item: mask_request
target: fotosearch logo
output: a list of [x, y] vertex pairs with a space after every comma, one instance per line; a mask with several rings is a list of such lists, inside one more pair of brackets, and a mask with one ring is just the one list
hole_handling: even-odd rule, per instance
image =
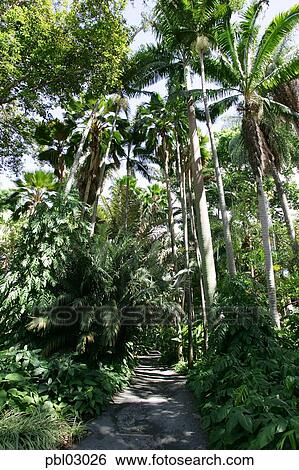
[[91, 319], [94, 324], [100, 326], [109, 326], [117, 324], [125, 326], [140, 326], [145, 324], [150, 325], [169, 325], [183, 320], [185, 315], [184, 311], [178, 306], [169, 311], [164, 311], [155, 307], [140, 305], [142, 306], [133, 306], [120, 309], [113, 305], [104, 305], [102, 306], [59, 306], [39, 312], [35, 312], [35, 316], [42, 315], [50, 319], [52, 325], [62, 327], [73, 326], [87, 318]]
[[[130, 306], [120, 309], [113, 305], [108, 304], [100, 306], [57, 306], [50, 309], [35, 312], [35, 316], [44, 316], [50, 319], [52, 326], [64, 327], [73, 326], [87, 319], [91, 320], [94, 325], [110, 327], [114, 325], [131, 326], [136, 326], [149, 325], [155, 326], [172, 325], [180, 323], [187, 323], [187, 317], [185, 311], [178, 305], [174, 305], [170, 310], [164, 310], [155, 306], [147, 305]], [[216, 312], [212, 310], [209, 313], [210, 323], [215, 326], [220, 323], [235, 324], [243, 325], [248, 324], [256, 324], [260, 316], [260, 312], [256, 307], [243, 309], [231, 307], [233, 308], [226, 308]], [[200, 324], [202, 317], [202, 313], [199, 308], [195, 316]]]

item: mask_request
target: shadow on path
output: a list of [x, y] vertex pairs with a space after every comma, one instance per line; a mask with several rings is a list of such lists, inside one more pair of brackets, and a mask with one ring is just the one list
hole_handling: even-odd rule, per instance
[[160, 355], [153, 353], [148, 356], [140, 357], [140, 364], [135, 370], [135, 375], [130, 386], [118, 395], [101, 416], [91, 422], [88, 427], [90, 432], [87, 438], [83, 439], [75, 448], [80, 450], [97, 449], [115, 450], [120, 449], [134, 450], [151, 449], [159, 450], [170, 449], [194, 450], [207, 448], [206, 436], [201, 429], [199, 419], [192, 394], [185, 387], [185, 377], [177, 374], [172, 370], [166, 369], [157, 363]]

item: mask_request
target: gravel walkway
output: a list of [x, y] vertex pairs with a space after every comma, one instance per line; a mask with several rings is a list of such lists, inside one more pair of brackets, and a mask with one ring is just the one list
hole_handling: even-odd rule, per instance
[[111, 450], [140, 450], [145, 449], [162, 450], [167, 449], [188, 450], [207, 449], [206, 437], [202, 430], [192, 394], [185, 387], [185, 377], [177, 374], [172, 370], [166, 369], [158, 364], [159, 355], [153, 353], [147, 357], [140, 357], [140, 364], [135, 370], [135, 375], [130, 386], [118, 395], [101, 416], [89, 423], [89, 435], [74, 448], [82, 450], [100, 449]]

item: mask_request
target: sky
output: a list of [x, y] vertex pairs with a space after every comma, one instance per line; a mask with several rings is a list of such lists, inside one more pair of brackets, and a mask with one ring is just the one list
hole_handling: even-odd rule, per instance
[[[128, 24], [132, 26], [139, 26], [142, 20], [143, 15], [149, 14], [155, 2], [152, 0], [133, 0], [135, 1], [128, 0], [128, 4], [125, 10], [125, 17]], [[264, 15], [263, 20], [263, 24], [267, 25], [275, 15], [297, 4], [299, 0], [269, 0], [269, 6]], [[135, 51], [143, 44], [154, 42], [154, 38], [150, 30], [145, 32], [141, 31], [136, 37], [132, 45], [132, 50]], [[33, 171], [38, 169], [38, 165], [30, 158], [24, 159], [24, 171]], [[165, 93], [165, 82], [162, 81], [148, 88], [149, 90], [158, 92], [163, 96]], [[12, 180], [6, 175], [0, 174], [0, 189], [12, 186]], [[130, 100], [130, 107], [133, 113], [138, 104], [148, 99], [146, 96]], [[223, 124], [223, 120], [219, 119], [215, 125], [215, 131], [220, 130]], [[204, 125], [202, 125], [202, 131], [206, 134], [206, 129]], [[299, 34], [297, 36], [299, 45]], [[141, 182], [142, 186], [144, 183], [142, 180]], [[199, 87], [196, 83], [194, 86]], [[226, 116], [227, 119], [231, 114]], [[122, 169], [119, 173], [123, 173]]]

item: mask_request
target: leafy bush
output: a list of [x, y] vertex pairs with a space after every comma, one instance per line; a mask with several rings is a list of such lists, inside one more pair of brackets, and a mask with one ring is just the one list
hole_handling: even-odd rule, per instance
[[71, 197], [66, 198], [58, 193], [51, 201], [50, 207], [45, 203], [38, 204], [34, 214], [24, 221], [13, 255], [9, 262], [7, 267], [0, 277], [0, 299], [1, 303], [0, 310], [1, 318], [0, 323], [1, 341], [7, 340], [9, 334], [10, 342], [18, 342], [24, 336], [28, 342], [28, 332], [24, 327], [37, 312], [52, 307], [55, 303], [57, 298], [65, 293], [64, 286], [66, 274], [72, 266], [72, 261], [77, 254], [83, 251], [88, 244], [87, 227], [81, 219], [81, 207], [77, 200]]
[[189, 364], [185, 361], [181, 360], [176, 364], [175, 365], [174, 369], [178, 374], [185, 375], [187, 374], [189, 370], [188, 365]]
[[82, 218], [82, 204], [72, 196], [66, 197], [58, 193], [51, 197], [49, 204], [39, 203], [34, 213], [23, 222], [20, 235], [13, 254], [0, 278], [0, 342], [6, 348], [15, 343], [29, 344], [33, 347], [41, 348], [48, 356], [59, 351], [63, 352], [74, 351], [84, 353], [90, 358], [101, 359], [108, 349], [121, 350], [124, 343], [130, 339], [128, 332], [134, 329], [123, 326], [121, 319], [137, 305], [150, 306], [160, 311], [173, 308], [173, 301], [167, 308], [167, 301], [172, 299], [173, 291], [171, 279], [165, 279], [165, 269], [161, 255], [161, 248], [158, 242], [144, 246], [139, 239], [124, 233], [113, 239], [109, 239], [105, 229], [91, 240], [89, 234], [88, 225]]
[[80, 429], [78, 426], [73, 426], [67, 423], [67, 421], [59, 419], [56, 415], [47, 411], [38, 409], [30, 413], [18, 412], [14, 411], [6, 412], [0, 416], [0, 450], [41, 450], [62, 448], [65, 444], [70, 444], [73, 436], [77, 434]]
[[295, 449], [299, 447], [299, 379], [298, 375], [299, 359], [298, 354], [281, 343], [269, 324], [263, 318], [245, 317], [237, 322], [231, 318], [231, 324], [227, 319], [219, 324], [210, 336], [210, 351], [195, 367], [189, 375], [189, 384], [199, 403], [204, 428], [208, 431], [210, 447], [217, 449]]
[[173, 326], [159, 326], [151, 325], [144, 330], [142, 334], [139, 338], [139, 344], [138, 349], [140, 354], [146, 354], [152, 350], [156, 350], [160, 352], [160, 362], [165, 365], [172, 365], [178, 362], [178, 343], [177, 338], [178, 334]]
[[76, 362], [79, 356], [71, 355], [56, 355], [49, 359], [42, 358], [39, 350], [31, 351], [25, 349], [11, 348], [0, 353], [0, 406], [3, 411], [13, 409], [24, 412], [33, 411], [37, 409], [43, 409], [64, 417], [88, 418], [101, 413], [104, 407], [115, 393], [128, 383], [131, 373], [131, 368], [125, 359], [121, 363], [110, 365], [99, 365], [93, 368], [84, 363]]
[[299, 345], [299, 308], [297, 307], [291, 312], [287, 315], [283, 322], [283, 328], [280, 333], [280, 335], [285, 342], [291, 347], [295, 349], [298, 349]]

